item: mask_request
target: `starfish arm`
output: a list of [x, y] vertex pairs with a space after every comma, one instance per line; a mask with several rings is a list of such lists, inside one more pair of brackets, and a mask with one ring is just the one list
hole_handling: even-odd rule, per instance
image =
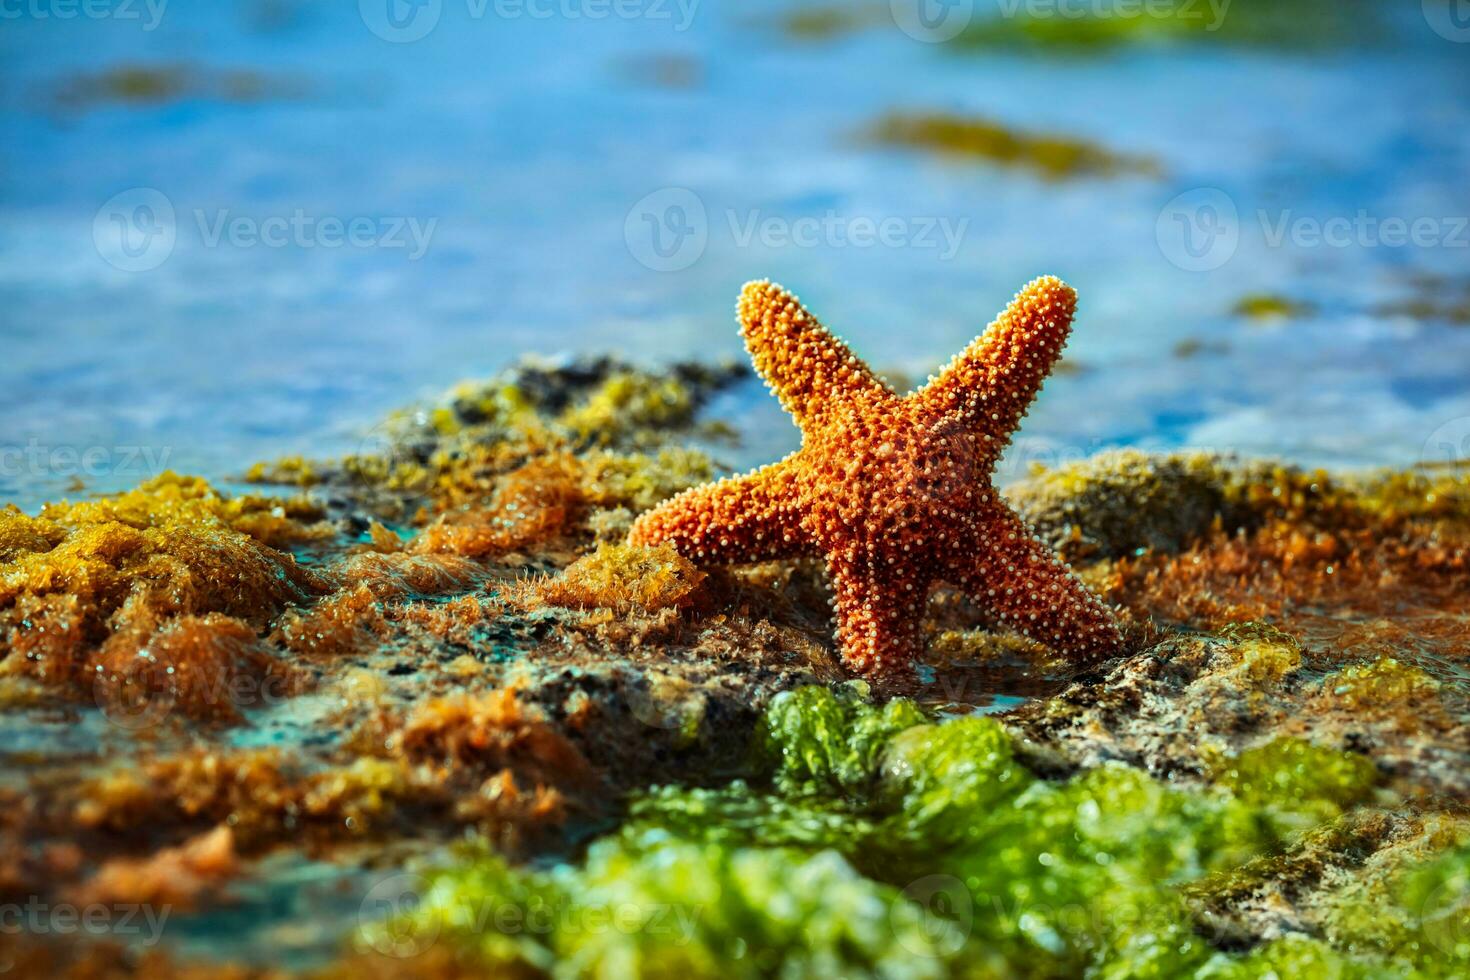
[[910, 401], [931, 417], [950, 417], [991, 436], [990, 461], [998, 457], [1060, 355], [1069, 333], [1076, 305], [1076, 292], [1056, 277], [1038, 278], [1022, 289], [994, 322], [924, 387], [910, 396]]
[[950, 561], [950, 578], [993, 615], [999, 625], [1007, 627], [1059, 651], [1082, 657], [1116, 654], [1124, 640], [1112, 612], [1050, 548], [1036, 538], [1029, 525], [1009, 511], [1000, 511], [983, 522], [984, 534], [971, 549], [959, 552]]
[[801, 527], [796, 483], [797, 471], [791, 456], [783, 460], [746, 474], [691, 488], [637, 518], [630, 532], [630, 543], [641, 545], [668, 543], [687, 558], [710, 564], [731, 564], [772, 560], [808, 552], [809, 542]]
[[914, 666], [922, 652], [921, 624], [929, 590], [930, 581], [913, 573], [877, 573], [863, 565], [833, 559], [828, 566], [843, 662], [851, 670], [886, 686], [901, 685], [914, 676]]
[[780, 286], [765, 280], [747, 283], [740, 296], [737, 312], [742, 334], [756, 368], [799, 425], [819, 420], [837, 405], [858, 402], [877, 403], [897, 396], [843, 343], [802, 306], [798, 299]]

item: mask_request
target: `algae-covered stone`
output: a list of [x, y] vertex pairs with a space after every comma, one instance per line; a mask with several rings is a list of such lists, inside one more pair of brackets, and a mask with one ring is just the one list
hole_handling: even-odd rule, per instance
[[1132, 450], [1119, 450], [1056, 470], [1045, 471], [1006, 489], [1006, 495], [1019, 513], [1031, 523], [1040, 536], [1068, 559], [1115, 558], [1144, 549], [1177, 551], [1206, 531], [1219, 517], [1226, 504], [1219, 462], [1215, 457], [1182, 455], [1155, 456]]

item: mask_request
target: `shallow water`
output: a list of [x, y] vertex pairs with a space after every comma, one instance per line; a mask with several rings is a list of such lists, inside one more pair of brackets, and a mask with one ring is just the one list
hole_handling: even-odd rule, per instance
[[[731, 306], [743, 280], [768, 276], [789, 285], [875, 364], [918, 379], [967, 342], [1028, 277], [1054, 271], [1079, 287], [1083, 307], [1070, 355], [1083, 370], [1052, 379], [1003, 475], [1114, 444], [1210, 446], [1339, 465], [1402, 464], [1464, 450], [1470, 435], [1470, 328], [1433, 315], [1384, 315], [1374, 310], [1422, 295], [1415, 276], [1446, 275], [1433, 302], [1453, 302], [1469, 279], [1470, 46], [1437, 35], [1416, 4], [1394, 5], [1371, 47], [1300, 50], [1203, 44], [1137, 48], [1094, 57], [956, 53], [911, 38], [880, 17], [867, 29], [811, 41], [784, 37], [767, 14], [790, 5], [702, 3], [635, 18], [497, 16], [498, 6], [429, 0], [438, 21], [420, 41], [390, 44], [377, 6], [269, 1], [167, 5], [153, 30], [151, 8], [133, 4], [138, 19], [37, 16], [57, 8], [36, 0], [0, 30], [6, 73], [0, 217], [1, 497], [31, 508], [49, 496], [130, 485], [165, 466], [223, 477], [264, 456], [350, 452], [381, 413], [532, 351], [617, 349], [648, 360], [739, 353]], [[1165, 175], [1047, 181], [1023, 170], [864, 145], [859, 131], [891, 109], [955, 111], [1156, 158]], [[77, 79], [123, 65], [187, 66], [177, 97], [131, 103], [91, 97]], [[1272, 244], [1281, 220], [1357, 218], [1430, 221], [1420, 244], [1396, 245], [1374, 230], [1344, 247], [1313, 242], [1309, 229]], [[754, 385], [720, 403], [751, 435], [738, 463], [770, 458], [796, 435]], [[1255, 326], [1230, 310], [1254, 292], [1312, 303], [1316, 313]], [[372, 245], [328, 247], [315, 221], [363, 219]], [[772, 217], [778, 232], [804, 216], [826, 222], [799, 244], [745, 232]], [[247, 229], [298, 216], [310, 226], [279, 247], [252, 240]], [[858, 220], [897, 219], [897, 244], [853, 244]], [[232, 219], [246, 219], [244, 236], [212, 233]], [[1182, 251], [1182, 228], [1192, 228], [1198, 261]]]

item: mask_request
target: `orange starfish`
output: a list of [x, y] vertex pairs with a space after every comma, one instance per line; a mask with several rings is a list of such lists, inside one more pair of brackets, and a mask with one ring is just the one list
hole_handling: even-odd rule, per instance
[[896, 394], [781, 287], [766, 281], [747, 283], [737, 306], [743, 336], [755, 366], [803, 432], [803, 448], [775, 464], [682, 493], [636, 520], [629, 539], [636, 544], [670, 543], [686, 557], [712, 564], [755, 562], [804, 555], [825, 556], [832, 585], [843, 660], [853, 670], [883, 682], [909, 680], [921, 648], [920, 624], [931, 586], [940, 580], [961, 587], [1003, 625], [1059, 649], [1079, 655], [1115, 652], [1123, 641], [1110, 611], [1003, 501], [990, 483], [993, 466], [1064, 346], [1076, 306], [1075, 291], [1056, 278], [1044, 277], [1027, 285], [993, 324], [926, 386], [906, 397]]

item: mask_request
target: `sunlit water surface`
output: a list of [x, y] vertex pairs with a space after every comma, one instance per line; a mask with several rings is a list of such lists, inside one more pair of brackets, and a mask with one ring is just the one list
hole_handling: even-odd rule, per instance
[[[1435, 295], [1460, 296], [1469, 273], [1470, 46], [1439, 37], [1409, 3], [1378, 45], [1347, 50], [1255, 50], [1212, 44], [1134, 49], [1089, 58], [951, 53], [884, 24], [819, 40], [784, 38], [759, 4], [704, 4], [637, 19], [496, 17], [495, 6], [434, 0], [439, 22], [415, 43], [385, 42], [373, 3], [170, 3], [154, 30], [142, 4], [138, 21], [11, 17], [0, 28], [5, 71], [0, 196], [0, 497], [31, 508], [50, 496], [124, 487], [164, 466], [225, 478], [259, 457], [353, 451], [379, 414], [531, 352], [612, 350], [650, 361], [739, 353], [732, 303], [743, 281], [768, 276], [789, 286], [876, 366], [918, 380], [967, 342], [1026, 279], [1047, 271], [1067, 277], [1083, 295], [1069, 373], [1054, 378], [1028, 419], [1007, 473], [1111, 445], [1202, 446], [1347, 466], [1410, 463], [1470, 439], [1470, 329], [1448, 316], [1384, 312], [1423, 294], [1422, 276], [1449, 277]], [[1116, 152], [1155, 157], [1163, 175], [1048, 181], [1024, 169], [869, 146], [861, 132], [887, 110], [945, 110], [1092, 140]], [[194, 78], [183, 97], [128, 103], [75, 96], [88, 75], [126, 65], [184, 67]], [[734, 464], [772, 458], [797, 436], [755, 385], [719, 404], [749, 435]], [[1333, 245], [1277, 227], [1360, 216], [1434, 222], [1416, 246], [1356, 233]], [[258, 229], [296, 219], [361, 224], [376, 244], [325, 247], [322, 232], [287, 233], [283, 246], [219, 231], [238, 219]], [[1311, 305], [1312, 313], [1258, 324], [1231, 312], [1241, 297], [1264, 292]], [[1236, 209], [1237, 246], [1214, 244], [1220, 194]], [[897, 218], [897, 240], [854, 243], [854, 228]], [[135, 237], [161, 227], [160, 196], [173, 211], [171, 247]], [[781, 238], [802, 217], [823, 219], [815, 238]], [[244, 100], [226, 72], [254, 78]], [[1181, 213], [1198, 256], [1181, 251]]]

